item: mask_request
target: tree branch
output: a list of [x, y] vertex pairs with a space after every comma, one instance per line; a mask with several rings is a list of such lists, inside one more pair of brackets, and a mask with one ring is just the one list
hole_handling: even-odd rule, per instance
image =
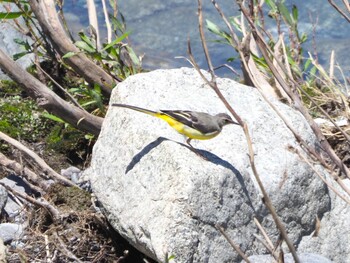
[[12, 138], [1, 132], [0, 133], [0, 139], [5, 141], [9, 143], [18, 149], [26, 154], [30, 157], [42, 168], [44, 173], [48, 175], [51, 179], [55, 179], [58, 180], [63, 183], [67, 184], [71, 186], [75, 186], [75, 184], [63, 176], [54, 171], [47, 163], [34, 152], [28, 148], [23, 145], [23, 144]]
[[65, 60], [71, 67], [88, 82], [92, 84], [98, 84], [101, 88], [104, 94], [109, 97], [112, 89], [120, 80], [115, 79], [94, 63], [71, 42], [61, 25], [55, 8], [55, 4], [53, 0], [30, 0], [29, 2], [33, 12], [39, 23], [44, 33], [48, 36], [57, 52], [62, 56], [70, 52], [74, 52], [77, 54]]
[[26, 167], [24, 167], [19, 163], [13, 160], [7, 158], [4, 154], [0, 153], [0, 165], [8, 169], [13, 171], [17, 174], [21, 175], [30, 182], [34, 184], [39, 186], [40, 190], [36, 187], [34, 190], [40, 192], [42, 192], [42, 190], [46, 191], [49, 188], [50, 184], [46, 181], [41, 178], [31, 170]]
[[30, 96], [34, 99], [36, 99], [38, 105], [67, 122], [78, 129], [96, 135], [98, 135], [102, 126], [103, 118], [95, 116], [73, 106], [61, 98], [25, 70], [19, 66], [0, 49], [0, 68], [5, 72], [16, 82], [27, 91]]

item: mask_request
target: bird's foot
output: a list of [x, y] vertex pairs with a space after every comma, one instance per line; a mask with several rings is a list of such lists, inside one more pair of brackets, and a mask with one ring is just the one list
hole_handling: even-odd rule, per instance
[[190, 147], [188, 148], [198, 156], [207, 161], [209, 161], [209, 159], [202, 154], [195, 148], [192, 146], [190, 142], [191, 140], [189, 137], [186, 141], [186, 142]]

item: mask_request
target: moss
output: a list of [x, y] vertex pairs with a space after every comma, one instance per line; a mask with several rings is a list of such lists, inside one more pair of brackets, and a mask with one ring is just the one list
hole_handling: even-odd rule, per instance
[[1, 80], [0, 83], [0, 97], [11, 96], [11, 94], [15, 94], [17, 95], [21, 93], [21, 89], [22, 88], [18, 87], [18, 84], [10, 80]]
[[56, 152], [64, 154], [69, 159], [72, 164], [76, 165], [83, 164], [86, 160], [87, 157], [91, 154], [93, 145], [92, 141], [82, 132], [68, 125], [62, 124], [61, 125], [57, 125], [53, 128], [48, 136], [47, 135], [46, 141], [48, 149], [52, 150]]
[[41, 110], [36, 105], [34, 101], [29, 98], [24, 94], [22, 94], [20, 89], [13, 82], [5, 81], [1, 81], [0, 86], [1, 90], [0, 95], [1, 99], [0, 108], [0, 130], [13, 138], [18, 139], [25, 140], [29, 142], [35, 142], [46, 136], [49, 126], [52, 126], [52, 122], [46, 119], [41, 117]]
[[[50, 155], [63, 154], [72, 164], [77, 165], [84, 163], [86, 158], [91, 152], [92, 146], [90, 140], [85, 138], [86, 135], [82, 132], [65, 123], [58, 122], [44, 116], [50, 115], [41, 114], [45, 111], [38, 107], [35, 101], [28, 97], [17, 84], [11, 81], [0, 81], [0, 131], [15, 139], [29, 143], [45, 142], [46, 149], [43, 150]], [[0, 143], [0, 151], [7, 152], [10, 148], [6, 143]]]
[[80, 211], [88, 210], [91, 205], [91, 198], [89, 193], [76, 187], [71, 187], [63, 186], [59, 184], [55, 184], [50, 187], [47, 193], [47, 199], [57, 206], [63, 209], [71, 210]]

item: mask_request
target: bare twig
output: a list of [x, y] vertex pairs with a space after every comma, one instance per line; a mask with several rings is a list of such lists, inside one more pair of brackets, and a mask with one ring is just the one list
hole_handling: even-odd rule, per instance
[[267, 242], [260, 236], [256, 234], [254, 234], [254, 236], [270, 253], [276, 260], [278, 259], [277, 252], [273, 249], [275, 248], [271, 248]]
[[75, 99], [69, 92], [65, 89], [56, 81], [42, 68], [38, 62], [39, 61], [35, 61], [34, 63], [38, 69], [48, 77], [54, 84], [55, 85], [68, 96], [75, 106], [76, 106], [82, 110], [86, 112], [87, 112]]
[[[254, 36], [261, 52], [272, 73], [281, 86], [288, 95], [293, 101], [295, 107], [304, 117], [308, 122], [310, 126], [321, 145], [323, 149], [328, 155], [331, 159], [339, 168], [346, 176], [350, 178], [350, 171], [335, 153], [322, 133], [318, 126], [312, 118], [308, 112], [308, 110], [304, 107], [297, 90], [301, 91], [304, 95], [313, 100], [304, 90], [300, 88], [298, 84], [292, 79], [290, 79], [290, 84], [288, 84], [284, 78], [280, 75], [273, 63], [269, 55], [273, 56], [273, 53], [266, 42], [256, 26], [254, 22], [251, 18], [247, 9], [238, 1], [239, 6], [245, 16], [251, 27]], [[283, 69], [285, 73], [287, 72], [281, 62], [277, 60], [278, 63], [281, 69]]]
[[[13, 160], [8, 159], [6, 156], [1, 153], [0, 154], [0, 165], [1, 165], [6, 168], [13, 171], [17, 174], [22, 176], [30, 182], [35, 184], [35, 186], [31, 184], [29, 183], [30, 187], [34, 190], [40, 193], [41, 193], [49, 188], [50, 184], [45, 180], [44, 180], [32, 171], [26, 167], [24, 167], [19, 163]], [[37, 184], [39, 187], [36, 186]]]
[[59, 236], [57, 232], [54, 232], [53, 235], [58, 242], [59, 242], [59, 246], [56, 247], [69, 258], [73, 260], [74, 260], [74, 262], [82, 263], [82, 261], [75, 256], [66, 246], [62, 239]]
[[227, 64], [223, 64], [223, 65], [218, 66], [213, 69], [216, 70], [222, 68], [226, 68], [230, 70], [234, 75], [239, 76], [239, 74], [234, 68]]
[[45, 174], [49, 176], [50, 178], [55, 179], [65, 184], [67, 184], [71, 186], [76, 186], [74, 183], [63, 176], [54, 171], [47, 163], [34, 152], [28, 148], [18, 141], [12, 138], [1, 132], [0, 133], [0, 139], [5, 141], [9, 143], [32, 158], [43, 170]]
[[[350, 17], [339, 7], [332, 1], [334, 0], [328, 0], [328, 2], [343, 16], [349, 23], [350, 21]], [[350, 7], [349, 2], [345, 1], [342, 2], [345, 4], [345, 5], [348, 11], [349, 13], [350, 11]]]
[[50, 250], [49, 243], [48, 235], [45, 234], [44, 237], [45, 243], [46, 259], [48, 263], [51, 263], [52, 261], [50, 254]]
[[248, 258], [244, 253], [239, 247], [239, 246], [236, 245], [230, 237], [228, 237], [228, 236], [224, 230], [220, 225], [216, 224], [215, 226], [225, 238], [229, 243], [244, 260], [248, 263], [250, 262]]
[[[274, 247], [272, 242], [271, 240], [268, 236], [266, 232], [263, 227], [257, 219], [258, 218], [254, 217], [254, 221], [257, 226], [261, 232], [261, 233], [265, 239], [267, 243], [268, 247], [271, 253], [271, 251], [274, 252], [273, 251]], [[273, 255], [274, 253], [272, 253]]]
[[[249, 153], [249, 158], [251, 167], [255, 178], [258, 184], [263, 196], [264, 203], [270, 212], [273, 218], [275, 223], [287, 245], [294, 258], [295, 262], [299, 263], [300, 261], [296, 253], [295, 248], [292, 243], [288, 237], [285, 227], [280, 220], [270, 199], [263, 185], [255, 165], [254, 156], [254, 152], [251, 139], [247, 125], [239, 116], [233, 109], [217, 87], [215, 74], [213, 68], [209, 54], [207, 46], [203, 28], [202, 7], [202, 1], [198, 0], [198, 8], [199, 30], [202, 44], [207, 61], [211, 77], [210, 81], [202, 74], [192, 55], [190, 48], [188, 50], [189, 55], [191, 60], [195, 67], [198, 72], [206, 82], [215, 92], [225, 105], [227, 108], [236, 119], [243, 128], [246, 137]], [[217, 3], [214, 0], [211, 1], [215, 4]], [[188, 44], [189, 48], [191, 46]]]
[[47, 201], [45, 199], [41, 198], [41, 200], [33, 198], [25, 193], [22, 193], [17, 191], [5, 184], [1, 182], [0, 181], [0, 185], [2, 185], [8, 191], [19, 197], [24, 199], [29, 202], [33, 204], [41, 207], [49, 211], [54, 221], [57, 222], [61, 219], [61, 214], [58, 209], [51, 204]]
[[96, 8], [96, 4], [95, 6], [94, 0], [87, 0], [87, 5], [89, 21], [90, 27], [91, 25], [94, 31], [95, 31], [96, 37], [96, 46], [99, 51], [101, 46], [100, 39], [99, 29], [98, 22]]
[[106, 1], [104, 0], [100, 0], [102, 1], [103, 11], [105, 19], [105, 23], [107, 31], [107, 42], [110, 43], [111, 43], [112, 39], [112, 31], [110, 21], [108, 16], [108, 12], [106, 4]]
[[[334, 187], [315, 169], [314, 165], [310, 163], [310, 162], [301, 152], [294, 148], [290, 146], [289, 149], [296, 153], [297, 153], [300, 158], [306, 163], [310, 166], [310, 167], [321, 180], [338, 196], [347, 203], [350, 204], [350, 200], [348, 199], [344, 196]], [[344, 185], [341, 179], [331, 171], [329, 171], [332, 176], [343, 189], [344, 190], [350, 195], [349, 189]]]

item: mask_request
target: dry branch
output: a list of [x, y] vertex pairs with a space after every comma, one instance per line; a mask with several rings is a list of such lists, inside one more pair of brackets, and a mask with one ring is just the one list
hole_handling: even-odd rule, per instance
[[46, 36], [50, 39], [52, 44], [58, 53], [62, 56], [70, 52], [75, 52], [76, 54], [66, 60], [69, 65], [88, 82], [92, 84], [96, 83], [101, 87], [102, 91], [105, 95], [109, 96], [113, 87], [120, 81], [115, 79], [94, 63], [74, 45], [68, 37], [60, 22], [55, 8], [55, 4], [53, 0], [30, 0], [29, 2], [33, 12]]
[[88, 113], [78, 108], [73, 106], [61, 98], [37, 79], [19, 66], [0, 49], [0, 68], [5, 72], [16, 82], [27, 91], [30, 96], [37, 101], [37, 105], [45, 109], [49, 112], [59, 117], [73, 126], [80, 130], [91, 133], [95, 135], [99, 134], [102, 124], [103, 119]]
[[[80, 260], [69, 250], [64, 242], [59, 236], [57, 232], [54, 232], [53, 234], [54, 238], [58, 240], [59, 246], [56, 247], [66, 256], [71, 259], [75, 262], [80, 263], [82, 263], [82, 261]], [[57, 244], [56, 241], [55, 243]]]
[[71, 186], [75, 186], [75, 184], [63, 176], [54, 171], [47, 163], [34, 152], [28, 148], [18, 141], [12, 138], [1, 132], [0, 133], [0, 139], [5, 141], [9, 143], [18, 149], [26, 154], [30, 157], [42, 168], [44, 173], [52, 179], [55, 179], [65, 184], [67, 184]]
[[[269, 47], [264, 38], [257, 27], [252, 19], [248, 10], [238, 1], [239, 6], [241, 10], [248, 22], [251, 27], [253, 35], [262, 54], [267, 64], [272, 73], [283, 89], [288, 95], [292, 100], [295, 108], [302, 114], [309, 124], [314, 133], [321, 145], [323, 150], [327, 153], [329, 157], [342, 172], [350, 179], [350, 171], [340, 159], [329, 144], [325, 137], [316, 123], [312, 118], [307, 110], [304, 106], [298, 93], [298, 90], [306, 95], [307, 95], [304, 90], [300, 88], [298, 84], [291, 78], [289, 83], [281, 76], [274, 65], [270, 56], [276, 59], [272, 51]], [[276, 60], [280, 68], [288, 75], [287, 71], [283, 65], [279, 60]]]
[[16, 196], [20, 197], [33, 204], [41, 207], [49, 211], [50, 215], [51, 214], [54, 221], [59, 221], [61, 217], [60, 215], [61, 215], [58, 209], [47, 201], [45, 199], [41, 198], [41, 200], [33, 198], [25, 193], [22, 193], [17, 191], [5, 184], [1, 182], [0, 181], [0, 185], [2, 185], [6, 190], [10, 192]]
[[35, 187], [34, 186], [34, 190], [41, 192], [46, 190], [49, 188], [50, 184], [46, 181], [41, 178], [35, 173], [26, 167], [24, 167], [19, 163], [13, 160], [8, 159], [6, 156], [1, 153], [0, 154], [0, 165], [14, 172], [19, 175], [21, 175], [25, 178], [30, 182], [34, 184], [39, 186], [40, 190]]
[[[328, 2], [343, 16], [349, 23], [350, 21], [350, 16], [347, 15], [339, 6], [335, 4], [333, 0], [328, 0]], [[348, 1], [347, 0], [343, 0], [343, 2], [348, 12], [350, 13], [350, 5]]]
[[[190, 49], [190, 47], [188, 51], [191, 61], [195, 67], [198, 72], [206, 82], [215, 92], [230, 112], [236, 119], [243, 128], [246, 138], [249, 151], [249, 159], [252, 171], [262, 193], [264, 202], [265, 205], [270, 212], [276, 225], [279, 230], [289, 249], [295, 261], [295, 262], [299, 263], [300, 261], [295, 249], [287, 234], [286, 228], [285, 227], [279, 218], [273, 205], [267, 193], [258, 173], [257, 169], [255, 165], [254, 154], [251, 137], [248, 129], [247, 125], [234, 110], [230, 105], [219, 89], [216, 82], [216, 78], [211, 61], [206, 43], [203, 27], [202, 8], [202, 0], [198, 0], [198, 10], [199, 30], [202, 44], [203, 48], [206, 58], [211, 76], [211, 80], [208, 80], [200, 71], [199, 67], [195, 61]], [[230, 27], [231, 37], [233, 37], [233, 42], [237, 38], [227, 20], [228, 19], [224, 19], [228, 22], [225, 23]], [[245, 61], [245, 56], [242, 50], [238, 49], [242, 59], [242, 61]], [[218, 10], [222, 11], [217, 5], [216, 1], [212, 0], [212, 2]], [[221, 11], [222, 17], [225, 18], [225, 17]]]
[[235, 244], [231, 238], [227, 235], [223, 228], [219, 225], [215, 225], [215, 226], [225, 238], [228, 241], [232, 248], [234, 248], [239, 255], [243, 258], [245, 262], [250, 263], [250, 261], [246, 255], [244, 253], [239, 247], [239, 246]]

